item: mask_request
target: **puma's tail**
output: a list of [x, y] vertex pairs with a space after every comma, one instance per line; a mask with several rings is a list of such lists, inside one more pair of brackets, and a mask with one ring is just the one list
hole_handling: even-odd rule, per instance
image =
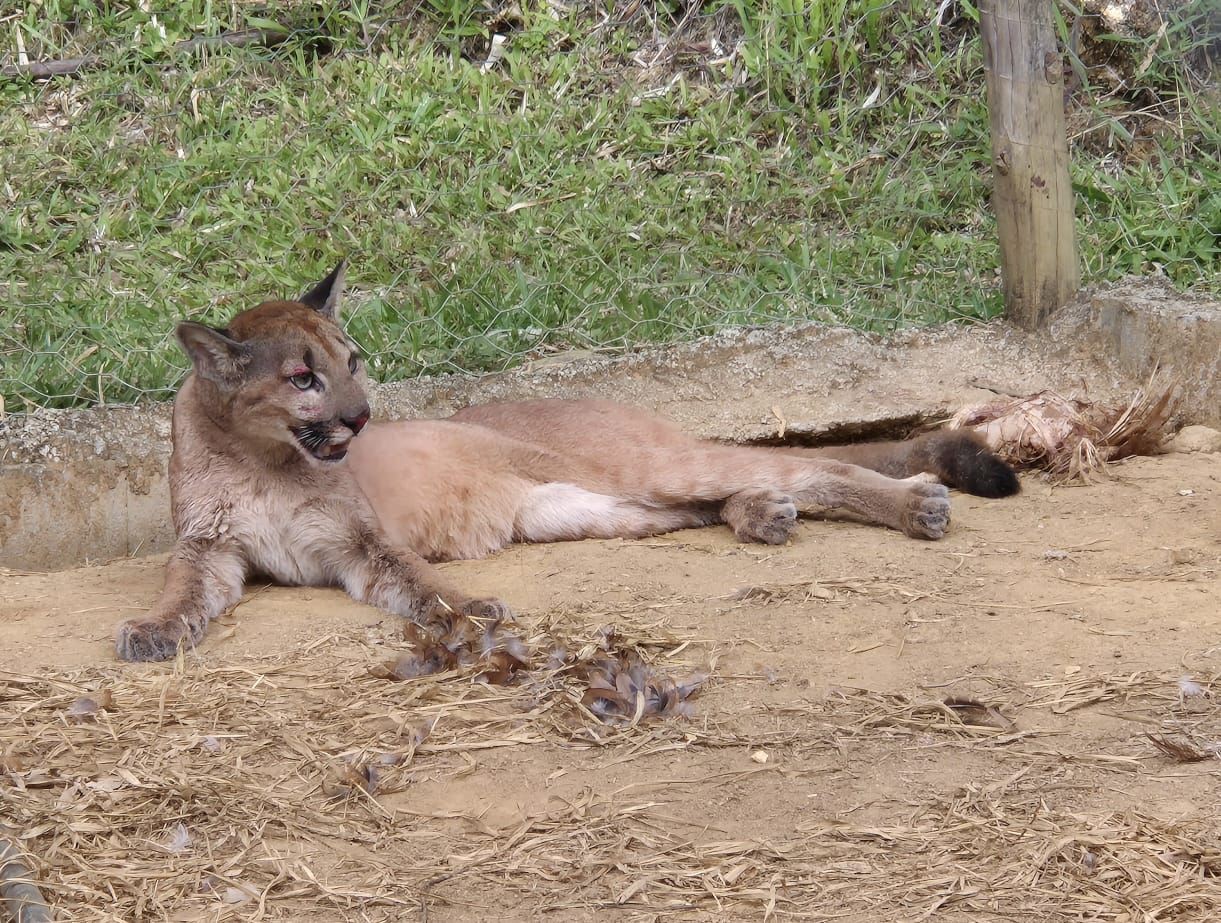
[[947, 486], [980, 496], [992, 498], [1011, 496], [1020, 492], [1020, 483], [1014, 471], [1008, 464], [991, 452], [978, 436], [965, 430], [949, 430], [928, 433], [906, 441], [880, 442], [796, 450], [805, 455], [835, 459], [877, 471], [891, 477], [902, 478], [925, 472], [933, 473]]

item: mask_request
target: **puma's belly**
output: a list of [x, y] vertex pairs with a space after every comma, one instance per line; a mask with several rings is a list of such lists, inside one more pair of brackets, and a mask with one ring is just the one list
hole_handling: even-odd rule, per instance
[[504, 547], [513, 541], [515, 515], [533, 484], [516, 474], [511, 461], [500, 448], [496, 435], [479, 428], [435, 420], [372, 424], [352, 442], [347, 461], [355, 480], [367, 497], [388, 539], [398, 547], [407, 548], [433, 561], [482, 557]]

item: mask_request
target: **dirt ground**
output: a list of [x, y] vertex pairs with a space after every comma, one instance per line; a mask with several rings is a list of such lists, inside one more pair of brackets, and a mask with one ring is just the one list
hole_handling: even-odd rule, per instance
[[[162, 556], [50, 574], [4, 572], [0, 586], [0, 821], [19, 829], [48, 895], [71, 920], [734, 920], [1207, 921], [1221, 913], [1221, 455], [1132, 459], [1092, 486], [1057, 489], [1030, 475], [1019, 498], [991, 502], [956, 494], [951, 535], [935, 544], [848, 522], [808, 521], [786, 548], [741, 546], [721, 527], [640, 540], [515, 547], [491, 559], [446, 566], [461, 586], [506, 598], [517, 610], [541, 665], [513, 686], [491, 686], [454, 673], [394, 683], [369, 671], [406, 648], [398, 621], [331, 591], [255, 587], [197, 651], [170, 665], [120, 665], [111, 650], [114, 623], [146, 609], [160, 586]], [[588, 654], [611, 624], [619, 641], [677, 676], [711, 666], [693, 717], [608, 727], [577, 706], [573, 682], [541, 666], [553, 646]]]

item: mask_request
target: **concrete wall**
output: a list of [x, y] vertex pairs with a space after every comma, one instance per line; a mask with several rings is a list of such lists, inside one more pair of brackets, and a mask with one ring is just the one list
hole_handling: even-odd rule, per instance
[[[1221, 307], [1143, 282], [1089, 293], [1057, 315], [1048, 331], [1030, 335], [1003, 323], [932, 328], [883, 337], [814, 325], [795, 328], [728, 331], [699, 342], [614, 356], [562, 356], [502, 374], [477, 377], [452, 375], [379, 386], [373, 395], [374, 413], [383, 418], [444, 416], [470, 403], [538, 397], [611, 397], [655, 410], [702, 436], [742, 442], [777, 442], [783, 427], [787, 441], [832, 441], [902, 433], [905, 428], [1000, 394], [1025, 394], [1049, 388], [1105, 399], [1127, 399], [1156, 362], [1184, 383], [1183, 421], [1221, 424], [1218, 389]], [[166, 549], [173, 538], [168, 515], [169, 405], [153, 405], [12, 415], [0, 423], [0, 568], [47, 569]]]
[[1070, 336], [1073, 329], [1086, 332], [1104, 348], [1123, 372], [1139, 379], [1146, 378], [1157, 367], [1178, 381], [1189, 422], [1217, 426], [1221, 415], [1221, 304], [1176, 293], [1171, 287], [1132, 282], [1109, 288], [1098, 293], [1058, 323]]

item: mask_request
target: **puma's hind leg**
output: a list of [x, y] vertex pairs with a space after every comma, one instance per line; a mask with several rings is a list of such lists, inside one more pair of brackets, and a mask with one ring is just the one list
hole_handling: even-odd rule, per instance
[[844, 512], [868, 522], [889, 526], [915, 538], [942, 539], [950, 523], [950, 503], [946, 486], [915, 479], [896, 479], [856, 465], [828, 459], [802, 458], [763, 448], [718, 446], [698, 444], [679, 452], [669, 470], [654, 467], [663, 477], [654, 477], [648, 499], [673, 503], [718, 500], [722, 517], [744, 540], [782, 542], [793, 529], [783, 500], [790, 499], [798, 513]]
[[800, 512], [843, 511], [871, 522], [886, 525], [901, 531], [910, 537], [936, 540], [943, 538], [950, 524], [951, 507], [948, 490], [944, 485], [917, 477], [895, 479], [855, 465], [825, 461], [818, 477], [809, 487], [793, 492]]
[[727, 499], [722, 509], [722, 517], [740, 541], [777, 545], [786, 543], [796, 528], [798, 512], [813, 514], [843, 510], [867, 520], [893, 526], [911, 537], [938, 539], [943, 537], [950, 522], [950, 501], [945, 487], [920, 475], [902, 480], [882, 478], [895, 486], [890, 490], [861, 491], [859, 484], [833, 486], [822, 483], [818, 488], [797, 491], [795, 496], [773, 489], [751, 489], [740, 491]]

